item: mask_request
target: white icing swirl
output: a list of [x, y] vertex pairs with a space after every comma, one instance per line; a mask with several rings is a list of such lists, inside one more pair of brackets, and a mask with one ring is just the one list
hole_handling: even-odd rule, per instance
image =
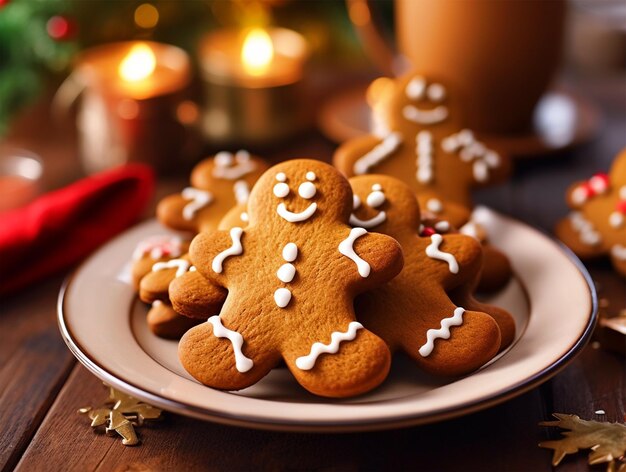
[[208, 205], [213, 201], [213, 195], [207, 191], [191, 187], [187, 187], [181, 192], [181, 196], [186, 200], [192, 200], [184, 206], [182, 213], [183, 218], [188, 221], [193, 219], [197, 212]]
[[428, 257], [434, 259], [441, 260], [448, 263], [449, 271], [454, 274], [457, 274], [459, 270], [459, 266], [457, 260], [452, 254], [441, 251], [439, 247], [443, 240], [443, 237], [439, 234], [435, 234], [431, 235], [431, 244], [427, 247], [425, 251]]
[[175, 277], [179, 277], [186, 273], [190, 268], [191, 265], [189, 261], [182, 259], [174, 259], [164, 262], [159, 262], [155, 263], [152, 267], [152, 271], [154, 272], [163, 270], [176, 268]]
[[234, 331], [224, 327], [219, 316], [216, 315], [209, 318], [207, 322], [213, 326], [213, 333], [216, 337], [228, 339], [231, 343], [233, 348], [235, 359], [235, 367], [240, 373], [244, 373], [250, 370], [254, 365], [252, 360], [244, 355], [242, 351], [242, 347], [244, 342], [242, 335]]
[[298, 357], [295, 362], [298, 368], [305, 371], [310, 370], [314, 367], [318, 357], [322, 354], [334, 354], [339, 351], [340, 343], [344, 341], [350, 341], [355, 339], [358, 330], [363, 328], [362, 324], [355, 321], [350, 322], [347, 332], [333, 332], [331, 335], [331, 342], [328, 344], [324, 344], [320, 342], [316, 342], [311, 347], [310, 352], [307, 356]]
[[426, 357], [430, 355], [434, 348], [434, 341], [437, 339], [449, 339], [451, 335], [450, 331], [450, 327], [455, 326], [460, 326], [463, 322], [463, 315], [465, 311], [462, 307], [457, 307], [454, 311], [454, 315], [448, 318], [444, 318], [441, 322], [441, 327], [438, 329], [429, 329], [426, 334], [427, 340], [425, 344], [421, 346], [418, 352], [421, 356]]
[[353, 171], [355, 175], [360, 175], [368, 173], [371, 167], [375, 166], [395, 152], [402, 142], [402, 135], [398, 132], [392, 132], [383, 139], [381, 143], [376, 146], [356, 161], [353, 167]]
[[364, 235], [367, 234], [367, 230], [361, 227], [352, 228], [348, 237], [340, 243], [338, 249], [340, 253], [355, 262], [359, 275], [364, 278], [369, 276], [371, 269], [370, 265], [355, 253], [353, 246], [355, 240]]
[[231, 256], [241, 255], [243, 252], [243, 247], [241, 243], [241, 237], [243, 233], [243, 229], [239, 227], [233, 227], [230, 231], [230, 235], [232, 242], [232, 246], [216, 255], [212, 262], [212, 270], [217, 273], [222, 273], [223, 267], [223, 263], [225, 259]]

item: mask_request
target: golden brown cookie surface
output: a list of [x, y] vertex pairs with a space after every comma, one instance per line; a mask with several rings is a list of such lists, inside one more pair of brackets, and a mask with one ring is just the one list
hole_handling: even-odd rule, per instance
[[[247, 227], [199, 234], [192, 242], [190, 256], [199, 273], [212, 285], [229, 291], [220, 314], [190, 330], [180, 341], [179, 354], [183, 367], [202, 383], [219, 389], [234, 390], [248, 387], [263, 377], [283, 359], [298, 382], [311, 393], [331, 397], [343, 397], [363, 393], [377, 386], [386, 377], [390, 362], [390, 354], [386, 344], [355, 320], [352, 299], [359, 293], [382, 284], [394, 277], [402, 268], [402, 252], [397, 242], [387, 236], [354, 229], [348, 225], [352, 203], [350, 184], [333, 167], [318, 161], [301, 159], [281, 163], [267, 171], [253, 188], [248, 205], [249, 223]], [[172, 284], [171, 295], [174, 307], [184, 312], [185, 300], [195, 295], [185, 288], [191, 274], [185, 274]]]
[[[426, 199], [437, 198], [444, 202], [456, 203], [466, 208], [471, 208], [470, 190], [475, 187], [490, 185], [504, 180], [510, 172], [510, 159], [502, 150], [494, 149], [471, 131], [464, 128], [462, 100], [440, 83], [430, 80], [415, 73], [411, 73], [397, 79], [380, 79], [374, 82], [370, 95], [375, 95], [373, 109], [375, 134], [350, 140], [342, 145], [335, 154], [333, 163], [347, 177], [371, 173], [391, 175], [403, 181], [413, 189], [417, 196]], [[462, 225], [462, 216], [455, 216], [455, 225]]]
[[621, 274], [626, 276], [626, 148], [616, 157], [609, 174], [596, 174], [587, 181], [573, 184], [567, 192], [567, 202], [573, 211], [565, 218], [558, 223], [555, 230], [558, 237], [580, 257], [584, 259], [589, 259], [602, 256], [609, 256], [615, 269]]
[[[489, 360], [502, 348], [511, 342], [515, 330], [511, 315], [502, 310], [486, 314], [471, 295], [477, 282], [481, 264], [481, 246], [475, 239], [459, 234], [442, 235], [433, 231], [421, 237], [416, 229], [420, 224], [420, 210], [415, 196], [407, 185], [392, 177], [381, 175], [369, 175], [350, 178], [350, 183], [354, 191], [354, 212], [351, 218], [351, 225], [362, 225], [395, 238], [403, 248], [405, 263], [401, 274], [381, 287], [358, 296], [355, 304], [358, 319], [387, 342], [393, 350], [404, 350], [423, 370], [442, 375], [459, 375], [473, 371]], [[456, 291], [458, 300], [450, 296]]]
[[191, 175], [191, 185], [178, 194], [171, 195], [163, 199], [157, 207], [157, 216], [161, 223], [170, 228], [196, 233], [202, 230], [215, 229], [222, 218], [233, 206], [246, 203], [250, 190], [258, 178], [267, 168], [267, 164], [259, 157], [250, 155], [247, 151], [238, 151], [237, 153], [221, 152], [210, 158], [205, 159], [194, 168]]

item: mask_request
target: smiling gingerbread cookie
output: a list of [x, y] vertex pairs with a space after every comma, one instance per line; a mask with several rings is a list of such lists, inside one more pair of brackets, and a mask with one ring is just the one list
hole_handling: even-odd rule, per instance
[[[420, 210], [415, 196], [407, 185], [393, 177], [381, 175], [370, 175], [350, 178], [354, 194], [354, 211], [350, 218], [351, 225], [364, 227], [394, 237], [403, 247], [405, 265], [400, 275], [381, 287], [363, 294], [356, 299], [355, 308], [359, 321], [384, 339], [392, 349], [405, 351], [423, 370], [440, 375], [461, 375], [475, 370], [487, 362], [500, 350], [511, 344], [515, 333], [514, 319], [505, 310], [480, 303], [472, 297], [481, 265], [481, 245], [473, 238], [459, 234], [440, 234], [434, 231], [419, 236], [417, 228], [420, 224]], [[376, 316], [381, 310], [386, 316]]]
[[[410, 186], [425, 206], [432, 199], [438, 200], [442, 206], [455, 204], [471, 209], [471, 188], [501, 183], [510, 173], [510, 158], [501, 150], [492, 149], [490, 144], [482, 141], [471, 131], [465, 128], [461, 101], [449, 93], [445, 86], [414, 73], [395, 79], [379, 79], [373, 83], [368, 92], [373, 102], [374, 134], [350, 140], [339, 147], [334, 156], [334, 165], [347, 177], [372, 173], [391, 175], [403, 181]], [[456, 226], [460, 227], [469, 215], [451, 206], [447, 218]]]
[[608, 255], [616, 271], [626, 276], [626, 148], [615, 158], [609, 174], [596, 174], [587, 181], [573, 184], [567, 192], [567, 203], [573, 210], [568, 217], [560, 221], [555, 228], [556, 235], [580, 257], [586, 260]]
[[178, 194], [171, 195], [165, 198], [157, 206], [157, 217], [161, 223], [172, 229], [196, 233], [200, 231], [216, 229], [221, 219], [233, 206], [246, 203], [249, 195], [250, 190], [256, 181], [267, 168], [267, 164], [260, 158], [252, 155], [243, 150], [235, 153], [221, 152], [210, 158], [204, 160], [195, 167], [191, 174], [191, 185]]
[[[264, 174], [253, 188], [248, 205], [249, 225], [244, 229], [236, 227], [226, 231], [199, 234], [192, 242], [190, 256], [198, 272], [213, 286], [229, 290], [221, 312], [186, 333], [179, 344], [179, 357], [186, 370], [204, 385], [226, 390], [237, 390], [250, 386], [262, 378], [283, 359], [298, 382], [310, 392], [327, 397], [343, 397], [361, 394], [377, 386], [386, 378], [390, 363], [390, 354], [386, 344], [355, 319], [352, 299], [359, 293], [377, 287], [393, 278], [402, 269], [402, 251], [396, 241], [387, 236], [371, 233], [362, 228], [351, 228], [348, 223], [352, 207], [352, 193], [347, 180], [328, 164], [312, 160], [292, 160], [274, 166]], [[175, 309], [185, 314], [188, 303], [198, 293], [185, 289], [190, 274], [184, 274], [170, 293]], [[384, 310], [379, 313], [385, 319]]]

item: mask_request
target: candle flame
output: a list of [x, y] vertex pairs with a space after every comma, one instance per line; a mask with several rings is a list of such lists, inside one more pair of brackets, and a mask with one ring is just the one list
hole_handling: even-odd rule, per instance
[[255, 28], [249, 32], [245, 38], [241, 54], [241, 58], [245, 71], [252, 75], [259, 75], [264, 73], [269, 67], [273, 59], [274, 53], [274, 49], [271, 38], [267, 32], [260, 28]]
[[126, 81], [135, 82], [148, 78], [154, 71], [156, 66], [156, 58], [150, 47], [146, 44], [140, 43], [141, 44], [134, 45], [120, 64], [118, 72], [121, 77]]

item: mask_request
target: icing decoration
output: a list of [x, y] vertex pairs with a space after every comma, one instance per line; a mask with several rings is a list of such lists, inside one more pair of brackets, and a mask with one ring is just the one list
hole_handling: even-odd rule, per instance
[[579, 233], [580, 242], [592, 246], [598, 245], [601, 241], [601, 236], [595, 229], [590, 221], [584, 217], [582, 213], [578, 212], [572, 212], [569, 216], [572, 228]]
[[291, 282], [295, 276], [296, 272], [296, 269], [294, 265], [288, 262], [280, 267], [277, 272], [277, 276], [282, 282], [287, 283]]
[[352, 228], [348, 237], [340, 243], [338, 249], [341, 254], [351, 259], [357, 266], [358, 272], [361, 277], [365, 278], [369, 276], [371, 268], [369, 264], [356, 254], [353, 247], [355, 240], [364, 235], [367, 234], [367, 230], [361, 227]]
[[234, 159], [232, 154], [225, 152], [218, 153], [215, 158], [215, 165], [213, 168], [212, 174], [214, 177], [228, 180], [236, 180], [254, 171], [257, 167], [254, 161], [250, 159], [250, 155], [247, 151], [241, 150], [235, 154]]
[[212, 262], [212, 270], [217, 273], [222, 273], [223, 268], [222, 266], [225, 259], [231, 256], [241, 255], [243, 252], [243, 248], [241, 242], [241, 237], [243, 233], [243, 229], [239, 227], [233, 227], [230, 231], [230, 236], [232, 241], [232, 245], [227, 249], [223, 251], [216, 255]]
[[611, 255], [617, 259], [622, 261], [626, 260], [626, 246], [619, 244], [615, 244], [611, 249]]
[[192, 266], [189, 268], [189, 272], [196, 272], [197, 270], [198, 269], [194, 266]]
[[297, 213], [292, 212], [287, 209], [284, 203], [280, 203], [277, 208], [277, 212], [281, 217], [287, 221], [292, 223], [304, 221], [310, 218], [315, 212], [317, 208], [317, 204], [313, 201], [306, 209], [301, 212]]
[[427, 110], [420, 109], [412, 105], [406, 105], [402, 111], [404, 118], [415, 123], [423, 125], [428, 125], [440, 123], [448, 117], [448, 108], [440, 105], [433, 109]]
[[149, 254], [152, 259], [159, 259], [163, 257], [179, 257], [182, 253], [182, 239], [176, 236], [162, 235], [157, 236], [153, 236], [139, 243], [133, 252], [132, 257], [133, 260], [137, 260]]
[[248, 184], [245, 180], [239, 180], [235, 182], [233, 189], [236, 201], [238, 205], [245, 205], [249, 197], [250, 192]]
[[353, 214], [350, 215], [349, 221], [350, 225], [356, 227], [360, 227], [370, 229], [383, 223], [386, 221], [386, 211], [380, 211], [377, 215], [372, 218], [368, 220], [362, 220]]
[[316, 174], [312, 171], [310, 171], [306, 173], [306, 179], [310, 181], [315, 181], [317, 177], [316, 178]]
[[298, 252], [297, 244], [290, 242], [283, 248], [282, 255], [283, 259], [288, 262], [293, 262], [297, 258]]
[[371, 167], [372, 167], [384, 160], [397, 150], [403, 140], [402, 135], [398, 132], [392, 132], [385, 137], [382, 142], [356, 161], [354, 165], [354, 171], [355, 175], [367, 174]]
[[426, 82], [424, 78], [420, 77], [415, 77], [410, 80], [405, 89], [405, 93], [408, 98], [412, 100], [418, 100], [423, 98], [426, 87]]
[[175, 276], [179, 277], [186, 273], [189, 269], [191, 265], [189, 261], [182, 259], [173, 259], [166, 262], [157, 262], [151, 267], [154, 272], [163, 270], [177, 268]]
[[280, 182], [285, 182], [286, 180], [286, 174], [282, 172], [280, 172], [276, 174], [276, 180]]
[[218, 315], [214, 315], [207, 320], [213, 327], [213, 333], [216, 337], [228, 339], [232, 345], [235, 357], [235, 367], [240, 373], [244, 373], [250, 370], [253, 366], [253, 361], [242, 353], [242, 348], [244, 341], [241, 334], [224, 327]]
[[436, 223], [435, 222], [434, 228], [439, 232], [446, 232], [450, 230], [450, 223], [447, 221], [443, 220]]
[[283, 308], [287, 306], [291, 299], [292, 295], [290, 291], [286, 288], [281, 288], [277, 289], [274, 293], [274, 298], [275, 302], [279, 308]]
[[461, 227], [459, 230], [460, 233], [474, 238], [475, 239], [480, 240], [478, 229], [478, 228], [475, 222], [471, 221]]
[[334, 354], [339, 351], [340, 343], [344, 341], [350, 341], [355, 339], [358, 330], [363, 328], [362, 324], [353, 320], [348, 326], [348, 330], [345, 332], [333, 332], [331, 335], [331, 342], [328, 344], [324, 344], [320, 342], [314, 343], [311, 347], [310, 353], [306, 356], [298, 357], [295, 362], [297, 367], [302, 370], [310, 370], [314, 367], [318, 357], [322, 354]]
[[443, 237], [439, 234], [431, 234], [431, 244], [427, 247], [425, 251], [427, 256], [433, 259], [441, 260], [447, 262], [449, 267], [449, 271], [454, 274], [457, 274], [459, 270], [459, 266], [457, 261], [453, 254], [444, 252], [439, 249], [440, 244], [443, 242]]
[[358, 195], [354, 194], [353, 197], [353, 209], [355, 209], [355, 210], [359, 208], [361, 204], [361, 201]]
[[473, 133], [469, 130], [465, 129], [442, 140], [441, 146], [444, 151], [450, 153], [458, 152], [461, 160], [465, 162], [473, 162], [473, 174], [476, 181], [481, 182], [485, 182], [489, 176], [489, 169], [498, 167], [500, 164], [500, 156], [495, 152], [489, 149], [482, 143], [476, 140]]
[[284, 198], [290, 193], [290, 189], [288, 185], [283, 182], [281, 182], [274, 185], [273, 190], [274, 195], [279, 198]]
[[373, 192], [369, 194], [366, 200], [367, 204], [372, 208], [376, 208], [382, 205], [387, 200], [380, 186], [373, 186], [372, 188]]
[[438, 83], [433, 83], [428, 87], [427, 91], [427, 95], [430, 100], [435, 102], [439, 102], [443, 100], [446, 95], [446, 91], [444, 86]]
[[158, 307], [163, 305], [163, 302], [160, 300], [154, 300], [151, 305], [152, 307], [153, 308]]
[[240, 219], [244, 222], [246, 223], [249, 222], [249, 216], [247, 212], [242, 212], [240, 215]]
[[301, 197], [306, 199], [310, 199], [314, 197], [316, 193], [316, 188], [315, 186], [312, 182], [308, 181], [300, 184], [299, 189], [298, 187], [298, 192]]
[[610, 225], [614, 228], [621, 228], [624, 224], [626, 220], [626, 186], [622, 186], [619, 191], [619, 199], [615, 207], [615, 211], [611, 213], [609, 217], [609, 221]]
[[433, 167], [433, 159], [432, 155], [433, 153], [432, 134], [428, 131], [420, 131], [416, 137], [417, 171], [416, 177], [419, 183], [428, 183], [432, 181], [434, 176]]
[[441, 327], [438, 329], [429, 329], [426, 334], [427, 340], [425, 344], [421, 346], [418, 352], [421, 356], [426, 357], [430, 355], [434, 348], [434, 341], [437, 339], [449, 339], [451, 335], [450, 331], [450, 327], [455, 326], [460, 326], [463, 322], [463, 315], [465, 311], [463, 308], [459, 307], [454, 310], [454, 314], [452, 317], [444, 318], [441, 322]]
[[584, 203], [594, 196], [606, 193], [609, 188], [609, 176], [605, 173], [597, 173], [585, 182], [576, 187], [572, 192], [571, 196], [573, 203], [580, 205]]
[[182, 213], [183, 218], [188, 221], [193, 219], [196, 213], [196, 212], [210, 204], [213, 200], [213, 196], [210, 192], [191, 187], [186, 187], [181, 193], [182, 197], [187, 200], [192, 200], [184, 206]]
[[442, 202], [438, 199], [434, 198], [432, 198], [427, 201], [426, 206], [427, 210], [428, 210], [434, 213], [439, 213], [443, 211], [443, 206]]

